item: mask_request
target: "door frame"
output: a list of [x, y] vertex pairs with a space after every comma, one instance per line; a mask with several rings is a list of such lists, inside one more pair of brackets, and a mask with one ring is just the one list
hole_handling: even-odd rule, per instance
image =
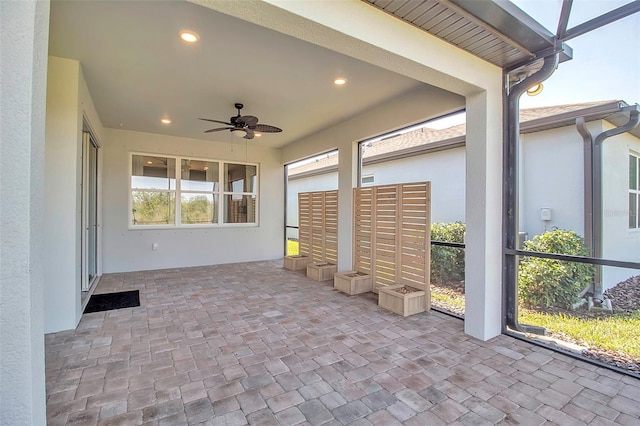
[[[102, 274], [101, 231], [101, 158], [100, 152], [101, 146], [86, 117], [83, 117], [81, 156], [81, 226], [80, 230], [81, 242], [80, 277], [81, 292], [89, 292], [94, 289]], [[95, 237], [93, 247], [93, 254], [95, 274], [90, 277], [88, 271], [90, 258], [89, 247], [91, 227], [94, 227]], [[90, 203], [95, 199], [95, 224], [90, 224]], [[95, 149], [95, 169], [90, 168], [91, 155], [89, 155], [91, 149]], [[90, 178], [90, 173], [94, 169], [94, 182]], [[93, 198], [90, 193], [91, 189], [95, 192]]]

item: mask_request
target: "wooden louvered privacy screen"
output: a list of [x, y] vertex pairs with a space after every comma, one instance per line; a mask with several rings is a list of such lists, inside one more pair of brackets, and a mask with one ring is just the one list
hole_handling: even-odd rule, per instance
[[299, 224], [299, 255], [309, 256], [309, 263], [320, 263], [324, 262], [337, 264], [338, 217], [338, 190], [333, 191], [298, 193]]
[[353, 265], [355, 270], [372, 275], [375, 293], [379, 287], [395, 284], [401, 284], [428, 291], [430, 280], [430, 225], [431, 219], [430, 182], [414, 183], [354, 188], [354, 244]]

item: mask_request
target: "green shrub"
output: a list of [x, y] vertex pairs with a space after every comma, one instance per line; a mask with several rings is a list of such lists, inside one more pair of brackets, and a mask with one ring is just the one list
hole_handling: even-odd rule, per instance
[[[431, 282], [436, 283], [442, 283], [448, 281], [463, 281], [465, 274], [464, 249], [450, 247], [431, 245]], [[464, 243], [464, 236], [466, 229], [466, 225], [461, 222], [455, 222], [451, 223], [433, 223], [431, 226], [431, 239], [438, 241]]]
[[[581, 290], [591, 283], [594, 272], [594, 266], [587, 264], [532, 257], [523, 257], [521, 261], [518, 276], [518, 282], [520, 301], [525, 307], [555, 307], [567, 309], [579, 300]], [[556, 228], [536, 236], [531, 240], [525, 242], [523, 248], [528, 251], [584, 256], [589, 254], [582, 238], [574, 232]]]

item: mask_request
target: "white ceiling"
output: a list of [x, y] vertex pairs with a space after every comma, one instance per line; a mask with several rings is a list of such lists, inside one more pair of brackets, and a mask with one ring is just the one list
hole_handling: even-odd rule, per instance
[[[283, 133], [265, 135], [251, 142], [271, 147], [280, 147], [349, 119], [424, 84], [408, 78], [308, 43], [190, 3], [179, 1], [67, 1], [55, 0], [51, 2], [50, 55], [79, 60], [102, 124], [106, 127], [225, 142], [231, 142], [230, 132], [202, 133], [216, 124], [199, 121], [198, 117], [227, 120], [236, 113], [234, 102], [244, 103], [243, 114], [257, 116], [261, 123], [283, 128]], [[187, 45], [178, 38], [179, 30], [192, 29], [201, 37], [197, 45]], [[333, 78], [344, 75], [349, 80], [345, 87], [334, 87]], [[160, 120], [164, 115], [173, 119], [170, 125], [161, 125]]]

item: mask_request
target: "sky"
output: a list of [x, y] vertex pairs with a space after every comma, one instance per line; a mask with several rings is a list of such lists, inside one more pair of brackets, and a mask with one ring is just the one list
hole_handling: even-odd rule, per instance
[[[545, 81], [543, 92], [536, 96], [523, 95], [520, 100], [520, 108], [526, 108], [607, 100], [622, 100], [630, 104], [640, 103], [640, 12], [566, 42], [573, 50], [573, 59], [560, 64], [556, 71]], [[511, 0], [518, 6], [548, 29], [552, 33], [556, 34], [561, 4], [561, 0]], [[568, 28], [572, 27], [630, 2], [632, 0], [574, 0]]]

